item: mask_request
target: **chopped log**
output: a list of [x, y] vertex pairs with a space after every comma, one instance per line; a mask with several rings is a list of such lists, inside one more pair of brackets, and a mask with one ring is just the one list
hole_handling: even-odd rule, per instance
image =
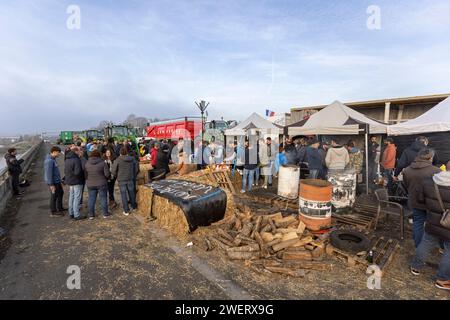
[[299, 240], [298, 241], [295, 245], [294, 243], [294, 247], [301, 247], [307, 244], [311, 244], [309, 243], [313, 240], [312, 236], [308, 236], [306, 237], [305, 237]]
[[241, 231], [241, 235], [246, 236], [244, 237], [249, 237], [253, 229], [253, 224], [251, 223], [246, 223], [243, 227]]
[[255, 252], [260, 251], [260, 247], [258, 243], [253, 244], [239, 247], [232, 247], [228, 249], [227, 250], [227, 251], [242, 252]]
[[269, 247], [273, 247], [273, 246], [278, 244], [281, 243], [282, 239], [281, 241], [281, 238], [274, 238], [274, 240], [270, 242], [267, 243], [268, 248]]
[[311, 251], [312, 251], [317, 247], [308, 244], [304, 246], [305, 249]]
[[265, 226], [261, 228], [261, 232], [270, 232], [272, 228], [270, 224], [266, 224]]
[[238, 237], [240, 236], [236, 237], [234, 241], [233, 242], [233, 246], [236, 247], [240, 246], [242, 244], [242, 240]]
[[269, 256], [270, 256], [268, 249], [266, 245], [261, 237], [259, 233], [256, 233], [255, 235], [255, 239], [258, 243], [260, 248], [261, 253], [261, 257], [265, 258]]
[[281, 212], [276, 212], [278, 213], [272, 214], [268, 216], [269, 218], [270, 219], [274, 221], [283, 219], [283, 216]]
[[299, 241], [298, 238], [293, 238], [295, 239], [286, 240], [288, 241], [283, 241], [279, 243], [272, 246], [273, 250], [276, 252], [287, 248], [290, 247], [295, 244]]
[[293, 216], [288, 216], [288, 217], [277, 220], [274, 221], [277, 228], [285, 228], [294, 223], [297, 223], [298, 220]]
[[253, 244], [257, 242], [255, 240], [248, 237], [244, 236], [240, 234], [235, 238], [239, 238], [244, 245]]
[[309, 251], [308, 251], [304, 250], [306, 251], [301, 251], [293, 252], [287, 251], [283, 252], [282, 259], [285, 260], [299, 260], [310, 261], [314, 258], [312, 258], [312, 253]]
[[266, 267], [264, 268], [272, 272], [286, 275], [297, 278], [304, 277], [306, 274], [307, 273], [303, 270], [296, 270], [284, 267]]
[[240, 218], [238, 217], [237, 217], [235, 222], [234, 229], [234, 230], [239, 231], [242, 229], [242, 222]]
[[225, 239], [230, 242], [233, 242], [234, 240], [234, 238], [227, 232], [221, 229], [218, 229], [217, 231], [218, 235], [222, 236]]
[[233, 245], [234, 239], [233, 241], [229, 241], [222, 236], [221, 235], [217, 235], [216, 238], [217, 239], [223, 243], [230, 247], [234, 247], [234, 243]]
[[230, 259], [235, 260], [246, 260], [259, 259], [260, 257], [260, 252], [241, 252], [231, 251], [227, 251], [227, 254]]
[[272, 241], [274, 240], [274, 236], [271, 233], [267, 232], [263, 232], [263, 230], [260, 234], [260, 235], [263, 240], [263, 241], [267, 243]]
[[269, 224], [271, 227], [271, 231], [274, 235], [275, 234], [277, 229], [273, 220], [271, 219], [269, 219]]
[[303, 234], [305, 230], [306, 226], [303, 221], [300, 221], [298, 226], [297, 228], [297, 232], [300, 236], [303, 235]]
[[214, 237], [209, 237], [210, 242], [216, 247], [226, 251], [226, 250], [230, 248], [230, 247], [222, 242], [218, 239]]
[[289, 240], [296, 239], [298, 240], [299, 238], [295, 230], [292, 232], [290, 232], [283, 235], [282, 240], [283, 241], [287, 241]]
[[260, 232], [259, 231], [261, 225], [262, 219], [264, 217], [260, 216], [256, 219], [256, 222], [251, 235], [250, 237], [253, 239], [255, 239], [255, 234]]
[[288, 233], [297, 232], [297, 229], [293, 228], [277, 228], [277, 233], [281, 233], [284, 234]]

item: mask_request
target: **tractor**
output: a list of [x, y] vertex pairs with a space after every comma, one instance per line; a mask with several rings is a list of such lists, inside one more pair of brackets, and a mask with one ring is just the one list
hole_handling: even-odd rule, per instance
[[111, 138], [115, 141], [122, 142], [126, 140], [130, 141], [138, 155], [139, 155], [139, 148], [137, 138], [137, 133], [135, 129], [127, 126], [125, 125], [118, 125], [110, 124], [104, 128], [104, 138], [107, 140]]

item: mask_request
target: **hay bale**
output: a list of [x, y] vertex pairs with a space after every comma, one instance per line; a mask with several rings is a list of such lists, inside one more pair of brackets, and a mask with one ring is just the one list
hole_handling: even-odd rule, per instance
[[[155, 222], [157, 226], [166, 229], [171, 233], [175, 235], [183, 236], [189, 233], [189, 227], [184, 213], [181, 208], [171, 202], [167, 199], [155, 195], [153, 198], [153, 206], [152, 210], [153, 214], [156, 218]], [[153, 192], [151, 188], [147, 186], [139, 186], [137, 197], [138, 209], [137, 213], [145, 218], [150, 218], [150, 209], [151, 199]]]
[[149, 183], [148, 178], [148, 171], [152, 170], [153, 168], [151, 164], [152, 163], [147, 161], [143, 161], [139, 163], [139, 173], [137, 177], [138, 181], [141, 180], [145, 181], [142, 183], [145, 184]]
[[189, 233], [189, 226], [184, 213], [182, 209], [165, 198], [155, 195], [154, 199], [153, 208], [153, 216], [157, 218], [155, 221], [158, 226], [162, 228], [167, 229], [171, 233], [175, 235], [183, 236]]
[[149, 218], [150, 210], [150, 201], [152, 194], [152, 189], [143, 185], [138, 185], [137, 193], [137, 197], [136, 198], [138, 207], [137, 212], [139, 215], [145, 218]]

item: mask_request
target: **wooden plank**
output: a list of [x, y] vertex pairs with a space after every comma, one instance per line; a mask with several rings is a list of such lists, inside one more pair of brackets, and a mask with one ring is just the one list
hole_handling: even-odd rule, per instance
[[299, 241], [298, 238], [294, 238], [296, 239], [292, 239], [285, 241], [283, 241], [279, 243], [272, 246], [273, 250], [276, 252], [277, 252], [284, 249], [294, 245], [295, 244]]
[[295, 247], [299, 247], [303, 246], [307, 244], [309, 244], [313, 241], [313, 237], [312, 236], [309, 236], [305, 237], [297, 241], [293, 246]]
[[306, 226], [304, 222], [302, 221], [300, 221], [298, 226], [297, 229], [297, 234], [300, 236], [302, 236], [305, 230]]
[[304, 260], [309, 261], [313, 260], [312, 255], [310, 251], [303, 250], [305, 251], [290, 251], [286, 250], [288, 251], [283, 252], [282, 259], [285, 260]]
[[294, 232], [288, 232], [290, 233], [283, 234], [282, 241], [287, 241], [292, 239], [296, 239], [298, 240], [299, 238], [296, 232], [297, 231], [292, 231]]

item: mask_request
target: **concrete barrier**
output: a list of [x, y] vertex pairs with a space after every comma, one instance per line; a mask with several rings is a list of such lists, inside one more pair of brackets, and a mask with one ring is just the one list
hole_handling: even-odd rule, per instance
[[[8, 201], [12, 195], [12, 188], [11, 184], [10, 177], [7, 167], [0, 170], [0, 217], [6, 207]], [[44, 144], [42, 140], [29, 149], [22, 155], [18, 158], [24, 160], [24, 163], [22, 165], [23, 172], [21, 178], [26, 175], [31, 165], [35, 159], [40, 149]]]

